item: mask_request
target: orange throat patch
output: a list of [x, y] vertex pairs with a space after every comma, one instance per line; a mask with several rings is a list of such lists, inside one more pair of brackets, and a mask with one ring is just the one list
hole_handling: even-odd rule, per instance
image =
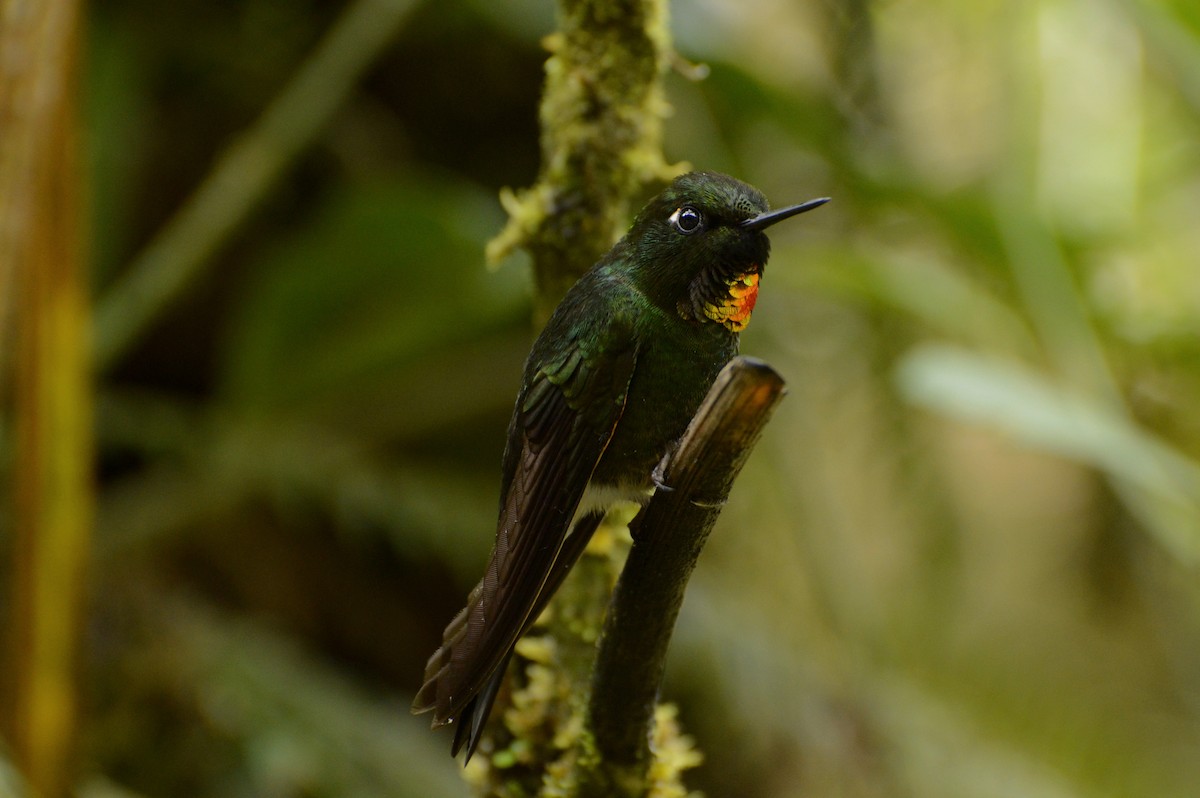
[[733, 277], [727, 281], [728, 293], [713, 303], [705, 303], [704, 312], [709, 319], [722, 324], [735, 333], [746, 329], [757, 300], [760, 276], [756, 271]]

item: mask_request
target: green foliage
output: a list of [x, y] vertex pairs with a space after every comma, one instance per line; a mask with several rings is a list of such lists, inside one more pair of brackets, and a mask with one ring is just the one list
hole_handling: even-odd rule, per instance
[[0, 760], [0, 794], [6, 798], [24, 798], [28, 794], [23, 779], [9, 760], [7, 756], [8, 751], [3, 751], [4, 756]]
[[231, 322], [222, 392], [231, 404], [277, 410], [302, 408], [316, 399], [338, 400], [438, 349], [486, 339], [518, 324], [528, 313], [528, 287], [518, 269], [485, 272], [478, 242], [500, 224], [498, 209], [480, 191], [448, 182], [397, 180], [359, 185], [331, 197], [318, 209], [307, 227], [246, 265], [252, 277], [244, 289], [241, 313]]
[[1200, 465], [1178, 452], [1103, 403], [1059, 389], [1037, 376], [1007, 363], [990, 361], [970, 353], [929, 346], [915, 350], [900, 363], [899, 378], [903, 391], [915, 401], [951, 416], [996, 427], [1027, 446], [1072, 459], [1109, 476], [1138, 495], [1129, 497], [1135, 510], [1146, 512], [1145, 525], [1174, 557], [1190, 568], [1196, 565], [1200, 556]]

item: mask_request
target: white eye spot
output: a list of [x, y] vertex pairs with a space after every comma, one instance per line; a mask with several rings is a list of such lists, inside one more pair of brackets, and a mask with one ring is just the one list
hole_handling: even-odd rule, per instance
[[703, 216], [698, 210], [691, 206], [686, 205], [674, 211], [669, 220], [677, 231], [686, 235], [693, 233], [702, 228], [703, 222]]

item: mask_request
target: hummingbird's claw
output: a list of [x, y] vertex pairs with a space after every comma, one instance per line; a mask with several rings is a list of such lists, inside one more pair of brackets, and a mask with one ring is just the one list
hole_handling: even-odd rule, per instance
[[665, 476], [662, 471], [662, 462], [652, 470], [651, 476], [655, 489], [665, 492], [671, 492], [676, 489], [666, 484], [665, 480]]

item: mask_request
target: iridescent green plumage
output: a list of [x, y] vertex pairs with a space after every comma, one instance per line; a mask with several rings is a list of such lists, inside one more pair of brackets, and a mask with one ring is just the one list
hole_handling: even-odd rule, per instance
[[734, 324], [710, 309], [745, 298], [730, 291], [746, 291], [745, 275], [760, 276], [770, 250], [763, 228], [823, 203], [823, 199], [769, 214], [763, 194], [738, 180], [716, 173], [694, 173], [682, 176], [644, 208], [625, 237], [572, 287], [550, 318], [527, 359], [503, 460], [501, 498], [495, 545], [483, 579], [470, 594], [466, 608], [447, 626], [442, 645], [428, 661], [425, 683], [413, 704], [413, 712], [434, 711], [433, 726], [456, 725], [452, 754], [466, 744], [468, 759], [475, 749], [515, 642], [547, 603], [585, 547], [608, 505], [618, 498], [644, 500], [654, 491], [653, 469], [680, 436], [721, 368], [738, 352], [738, 331], [749, 317], [753, 296]]

